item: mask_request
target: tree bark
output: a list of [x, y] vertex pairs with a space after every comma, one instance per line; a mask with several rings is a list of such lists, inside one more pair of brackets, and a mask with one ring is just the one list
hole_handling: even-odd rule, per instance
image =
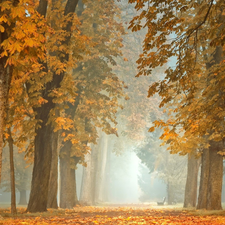
[[54, 136], [52, 146], [53, 144], [52, 149], [53, 153], [52, 154], [52, 158], [51, 167], [49, 184], [48, 193], [48, 200], [47, 207], [49, 208], [53, 208], [57, 209], [58, 207], [57, 199], [58, 185], [58, 132], [57, 132], [53, 134]]
[[4, 66], [5, 65], [0, 64], [0, 183], [1, 181], [1, 177], [2, 165], [2, 161], [3, 143], [3, 136], [5, 125], [5, 119], [6, 101], [6, 79], [6, 72]]
[[199, 159], [196, 159], [195, 155], [190, 153], [188, 157], [187, 174], [187, 176], [185, 190], [184, 208], [195, 207], [196, 207], [197, 197], [197, 185], [198, 177], [199, 163]]
[[[52, 136], [53, 132], [53, 129], [50, 124], [47, 124], [48, 117], [49, 113], [49, 110], [45, 111], [43, 110], [38, 112], [39, 117], [38, 118], [42, 120], [41, 126], [42, 127], [36, 130], [35, 142], [34, 161], [33, 173], [32, 178], [31, 191], [27, 211], [32, 212], [41, 212], [47, 210], [48, 192], [49, 188], [49, 183], [51, 166], [52, 154], [52, 144], [53, 140]], [[52, 108], [51, 105], [48, 109]]]
[[[66, 208], [71, 209], [77, 205], [78, 204], [78, 200], [76, 190], [76, 188], [75, 169], [71, 168], [71, 161], [70, 152], [72, 145], [70, 141], [66, 141], [63, 146], [60, 153], [60, 184], [61, 182], [60, 189], [60, 208]], [[78, 162], [80, 158], [76, 158], [75, 161], [75, 167]]]
[[209, 149], [204, 149], [201, 158], [201, 169], [200, 182], [199, 191], [198, 200], [197, 209], [205, 209], [207, 205], [207, 195], [208, 191], [209, 173]]
[[206, 209], [209, 210], [221, 210], [222, 208], [221, 201], [222, 203], [222, 189], [223, 169], [223, 156], [218, 154], [218, 151], [222, 151], [223, 150], [223, 146], [222, 142], [211, 142], [210, 145], [209, 150], [210, 148], [209, 155], [210, 162], [209, 177], [209, 182], [207, 200], [207, 205]]
[[205, 149], [203, 152], [202, 159], [201, 173], [200, 184], [198, 202], [197, 209], [217, 210], [221, 210], [222, 209], [221, 200], [222, 186], [223, 168], [223, 158], [221, 155], [217, 154], [218, 151], [222, 151], [223, 147], [222, 142], [218, 142], [212, 141], [211, 140], [209, 149]]
[[77, 195], [76, 180], [76, 170], [71, 168], [70, 173], [70, 197], [72, 200], [72, 204], [74, 208], [77, 205], [79, 205], [79, 203]]
[[26, 191], [27, 190], [21, 190], [20, 193], [20, 200], [18, 204], [21, 205], [27, 205]]
[[70, 156], [71, 142], [67, 141], [63, 146], [61, 150], [60, 151], [60, 208], [67, 208], [71, 209], [73, 208], [72, 199], [70, 199], [68, 194], [70, 190], [69, 183], [71, 169], [70, 166]]
[[16, 198], [15, 181], [15, 177], [14, 166], [13, 149], [13, 140], [12, 138], [10, 129], [8, 129], [8, 135], [9, 133], [8, 142], [9, 146], [10, 160], [10, 172], [11, 188], [11, 212], [12, 214], [16, 214], [17, 213], [16, 206]]

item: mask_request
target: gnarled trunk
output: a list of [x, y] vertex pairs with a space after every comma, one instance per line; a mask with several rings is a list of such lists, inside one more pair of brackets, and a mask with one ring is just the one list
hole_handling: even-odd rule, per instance
[[200, 160], [195, 157], [195, 155], [191, 154], [189, 154], [188, 159], [187, 172], [187, 176], [185, 190], [184, 208], [192, 207], [196, 207], [197, 197], [197, 184], [198, 178], [199, 164]]

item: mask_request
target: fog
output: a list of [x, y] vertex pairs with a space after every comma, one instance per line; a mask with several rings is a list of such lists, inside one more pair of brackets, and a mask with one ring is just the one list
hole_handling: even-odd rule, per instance
[[[134, 77], [138, 74], [137, 61], [142, 51], [142, 47], [146, 32], [145, 28], [138, 32], [133, 32], [128, 29], [129, 21], [137, 14], [133, 5], [123, 2], [119, 4], [121, 11], [121, 17], [125, 31], [122, 35], [121, 50], [122, 56], [110, 56], [115, 63], [110, 64], [104, 55], [99, 56], [102, 65], [107, 66], [106, 71], [98, 71], [100, 66], [96, 66], [96, 74], [101, 72], [102, 80], [84, 80], [93, 75], [91, 69], [95, 66], [88, 61], [82, 62], [80, 68], [72, 68], [79, 71], [74, 76], [78, 78], [83, 72], [84, 78], [81, 82], [83, 99], [79, 99], [78, 107], [74, 112], [74, 127], [69, 129], [76, 134], [80, 139], [74, 141], [76, 147], [63, 150], [70, 153], [66, 172], [72, 170], [76, 175], [71, 177], [73, 197], [79, 200], [76, 204], [87, 205], [110, 205], [154, 204], [166, 197], [166, 204], [174, 204], [183, 203], [184, 199], [188, 156], [181, 156], [177, 154], [172, 154], [167, 150], [168, 145], [162, 142], [160, 138], [162, 132], [159, 128], [150, 133], [149, 128], [153, 126], [154, 121], [167, 118], [166, 109], [158, 106], [161, 100], [158, 95], [148, 98], [148, 90], [150, 85], [165, 76], [164, 71], [169, 66], [175, 66], [176, 62], [175, 57], [161, 68], [153, 69], [152, 74], [148, 76]], [[33, 156], [26, 157], [24, 153], [15, 148], [14, 160], [15, 164], [16, 196], [17, 204], [25, 205], [28, 201], [31, 187]], [[0, 201], [4, 204], [10, 204], [10, 183], [9, 152], [7, 144], [3, 152], [3, 165]], [[63, 178], [69, 175], [61, 170], [63, 155], [60, 148], [66, 133], [59, 138], [60, 145], [55, 148], [59, 153], [58, 160], [58, 176], [53, 177], [58, 181], [57, 201], [60, 208], [60, 196], [64, 196], [63, 190], [68, 184], [62, 182]], [[85, 89], [88, 83], [99, 85], [96, 99], [91, 99], [95, 89]], [[121, 96], [116, 91], [120, 90], [120, 84], [123, 90]], [[223, 200], [225, 200], [225, 187], [223, 183]], [[105, 89], [105, 84], [113, 84]], [[92, 132], [87, 131], [87, 123]], [[21, 200], [24, 191], [26, 198]], [[90, 69], [85, 72], [85, 66]], [[110, 117], [106, 111], [105, 107], [109, 111]], [[111, 88], [116, 93], [111, 93]], [[100, 109], [96, 106], [101, 105]], [[113, 73], [108, 75], [109, 71]], [[114, 84], [117, 79], [118, 83]], [[94, 27], [93, 23], [90, 27]]]

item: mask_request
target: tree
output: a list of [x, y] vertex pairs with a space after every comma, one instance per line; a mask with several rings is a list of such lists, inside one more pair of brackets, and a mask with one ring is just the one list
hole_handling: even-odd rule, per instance
[[[38, 68], [38, 64], [37, 61], [41, 58], [43, 59], [44, 55], [42, 51], [43, 49], [43, 38], [44, 38], [42, 34], [46, 27], [41, 19], [39, 20], [39, 24], [34, 23], [38, 18], [38, 16], [34, 10], [34, 3], [31, 1], [25, 1], [21, 2], [17, 1], [1, 1], [0, 5], [1, 7], [1, 17], [0, 28], [1, 32], [0, 39], [1, 48], [0, 53], [0, 119], [0, 173], [1, 171], [2, 152], [3, 136], [3, 131], [5, 130], [6, 122], [6, 118], [8, 107], [7, 108], [8, 102], [9, 92], [11, 84], [12, 79], [15, 77], [23, 77], [24, 81], [29, 78], [29, 72], [32, 67], [33, 72], [35, 67]], [[21, 69], [23, 72], [21, 75]]]
[[[55, 107], [54, 97], [58, 94], [57, 90], [61, 85], [66, 73], [68, 60], [70, 55], [68, 51], [72, 35], [72, 30], [71, 30], [74, 20], [74, 14], [78, 1], [79, 0], [71, 1], [67, 1], [64, 5], [63, 3], [60, 11], [57, 6], [61, 2], [54, 2], [48, 7], [48, 2], [40, 0], [37, 10], [38, 13], [44, 17], [48, 16], [47, 12], [53, 12], [52, 18], [50, 18], [52, 26], [55, 30], [55, 32], [49, 40], [48, 44], [51, 46], [58, 36], [60, 32], [64, 34], [58, 40], [59, 42], [55, 45], [56, 49], [48, 49], [49, 54], [51, 57], [46, 61], [42, 61], [42, 70], [39, 76], [43, 76], [49, 71], [47, 78], [44, 76], [45, 80], [41, 84], [46, 86], [41, 91], [38, 88], [34, 93], [42, 98], [44, 103], [39, 106], [41, 107], [33, 107], [35, 113], [35, 117], [39, 122], [39, 124], [35, 131], [36, 134], [34, 143], [35, 147], [34, 152], [34, 163], [30, 199], [28, 205], [27, 211], [33, 212], [40, 211], [47, 211], [47, 206], [50, 174], [53, 149], [52, 148], [54, 130], [49, 118]], [[56, 18], [54, 13], [60, 13], [61, 17], [60, 17], [62, 24], [62, 30], [58, 28], [55, 20]], [[27, 85], [28, 93], [32, 93], [32, 81], [31, 79]], [[33, 77], [33, 81], [38, 79], [38, 77]], [[32, 100], [32, 95], [29, 95], [30, 99]], [[59, 48], [63, 45], [63, 49]], [[54, 62], [55, 59], [59, 60]], [[58, 58], [55, 58], [57, 54]], [[55, 90], [55, 92], [51, 91]]]
[[[69, 174], [70, 167], [74, 170], [77, 163], [84, 163], [84, 157], [90, 149], [87, 145], [89, 143], [95, 143], [98, 136], [96, 127], [101, 128], [106, 134], [112, 133], [116, 134], [115, 124], [117, 123], [115, 114], [120, 106], [118, 99], [123, 97], [123, 84], [118, 78], [116, 74], [112, 72], [111, 66], [116, 64], [115, 59], [120, 54], [121, 40], [120, 36], [123, 31], [123, 26], [114, 18], [120, 14], [118, 9], [115, 5], [114, 1], [99, 1], [96, 5], [89, 1], [84, 1], [79, 3], [77, 13], [82, 23], [80, 28], [81, 32], [92, 40], [93, 46], [89, 48], [89, 56], [83, 56], [82, 62], [78, 63], [77, 67], [73, 69], [73, 77], [75, 81], [74, 89], [78, 90], [74, 105], [68, 105], [69, 109], [65, 110], [65, 117], [67, 116], [73, 121], [73, 125], [69, 129], [65, 129], [61, 131], [64, 138], [60, 152], [61, 175], [62, 179], [60, 206], [64, 208], [73, 207], [72, 202], [71, 205], [67, 199], [74, 198], [69, 196], [72, 191], [66, 191], [71, 181]], [[93, 10], [99, 4], [101, 9]], [[69, 160], [73, 162], [71, 166]], [[92, 15], [90, 18], [90, 10]], [[115, 34], [112, 36], [112, 31]]]
[[[46, 29], [44, 21], [39, 16], [34, 9], [34, 2], [30, 1], [25, 1], [21, 2], [17, 1], [1, 1], [1, 20], [0, 24], [1, 34], [0, 44], [1, 42], [0, 59], [1, 68], [0, 75], [0, 96], [1, 100], [0, 123], [0, 173], [1, 171], [1, 161], [2, 149], [3, 131], [12, 126], [11, 118], [9, 115], [11, 106], [11, 102], [9, 105], [9, 99], [11, 87], [13, 82], [16, 81], [17, 87], [21, 86], [24, 90], [24, 84], [30, 77], [30, 72], [33, 72], [40, 67], [38, 61], [44, 58], [44, 54], [43, 51], [44, 47], [43, 43], [45, 40], [43, 33]], [[19, 86], [18, 81], [22, 81]], [[12, 130], [12, 136], [14, 140], [13, 132]], [[36, 21], [40, 21], [37, 24]]]
[[182, 207], [187, 208], [192, 207], [196, 207], [197, 199], [197, 194], [198, 178], [198, 174], [200, 163], [200, 159], [198, 158], [197, 160], [196, 155], [189, 153], [188, 156], [187, 175], [187, 177], [185, 189], [184, 206]]
[[[220, 142], [223, 140], [223, 132], [224, 116], [221, 110], [224, 103], [221, 92], [224, 88], [222, 83], [224, 78], [223, 74], [224, 70], [222, 51], [224, 44], [224, 38], [221, 36], [224, 31], [223, 15], [224, 1], [203, 1], [199, 2], [193, 1], [183, 2], [171, 1], [156, 2], [158, 1], [139, 1], [131, 0], [130, 3], [136, 3], [136, 9], [141, 12], [138, 16], [134, 17], [130, 24], [130, 28], [135, 32], [145, 26], [148, 30], [143, 47], [143, 52], [140, 56], [138, 63], [139, 72], [136, 76], [145, 75], [150, 75], [153, 68], [164, 65], [172, 58], [176, 60], [176, 65], [171, 66], [165, 71], [166, 75], [163, 79], [152, 84], [149, 90], [149, 97], [158, 92], [162, 100], [159, 106], [169, 106], [174, 105], [170, 113], [171, 117], [166, 121], [155, 121], [155, 126], [163, 128], [164, 132], [161, 138], [170, 144], [170, 149], [184, 154], [188, 153], [187, 148], [181, 149], [180, 144], [186, 143], [186, 146], [194, 141], [198, 140], [198, 148], [203, 154], [202, 159], [206, 162], [202, 164], [202, 173], [211, 171], [208, 181], [204, 188], [200, 188], [200, 193], [198, 203], [202, 202], [203, 197], [201, 193], [208, 193], [207, 201], [202, 204], [198, 204], [198, 208], [215, 209], [221, 209], [222, 157], [222, 147]], [[212, 155], [208, 158], [207, 147]], [[218, 175], [213, 174], [217, 169]], [[203, 173], [200, 178], [203, 182]], [[207, 186], [211, 190], [207, 192]], [[151, 132], [155, 129], [151, 127]], [[211, 163], [206, 163], [207, 159]]]

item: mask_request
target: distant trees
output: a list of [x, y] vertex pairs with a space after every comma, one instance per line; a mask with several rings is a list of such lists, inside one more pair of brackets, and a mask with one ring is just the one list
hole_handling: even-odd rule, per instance
[[130, 29], [137, 31], [144, 28], [148, 29], [144, 42], [143, 51], [138, 60], [139, 70], [137, 76], [144, 75], [151, 75], [154, 68], [161, 66], [169, 62], [169, 60], [174, 60], [171, 66], [165, 70], [165, 78], [151, 84], [148, 94], [149, 97], [157, 93], [161, 98], [160, 107], [167, 107], [169, 115], [168, 119], [156, 120], [150, 131], [154, 131], [154, 127], [161, 127], [163, 131], [161, 138], [169, 145], [169, 150], [175, 153], [186, 154], [197, 149], [202, 156], [200, 189], [197, 208], [216, 209], [221, 209], [222, 168], [224, 129], [224, 96], [223, 92], [224, 88], [224, 65], [223, 61], [224, 57], [224, 39], [222, 34], [224, 33], [224, 1], [216, 1], [210, 0], [197, 2], [192, 0], [183, 2], [173, 1], [142, 1], [130, 0], [129, 3], [136, 3], [135, 8], [140, 12], [130, 23]]

